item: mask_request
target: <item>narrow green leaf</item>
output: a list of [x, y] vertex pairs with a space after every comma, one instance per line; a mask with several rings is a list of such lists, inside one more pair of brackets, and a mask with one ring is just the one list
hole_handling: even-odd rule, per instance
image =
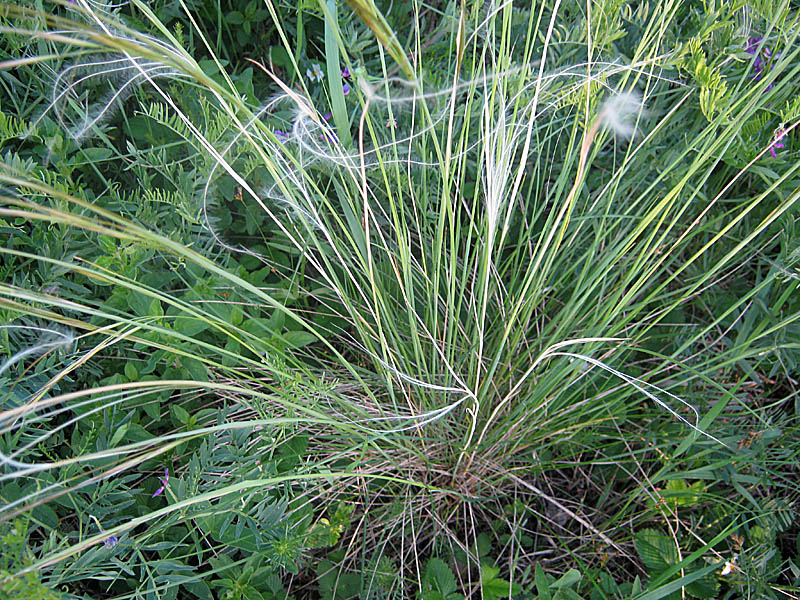
[[343, 91], [343, 83], [340, 71], [339, 44], [338, 43], [339, 33], [336, 2], [332, 0], [327, 0], [327, 4], [320, 0], [325, 16], [325, 45], [327, 78], [332, 106], [332, 113], [339, 141], [344, 147], [350, 147], [352, 143], [349, 121]]

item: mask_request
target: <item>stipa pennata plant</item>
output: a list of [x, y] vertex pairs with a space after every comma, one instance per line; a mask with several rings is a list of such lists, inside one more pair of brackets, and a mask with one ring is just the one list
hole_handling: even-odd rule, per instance
[[8, 335], [12, 332], [19, 332], [32, 333], [38, 336], [38, 339], [14, 351], [11, 342], [9, 346], [10, 354], [0, 365], [0, 376], [14, 365], [24, 360], [28, 357], [38, 357], [57, 350], [70, 348], [74, 343], [74, 336], [68, 332], [50, 328], [31, 325], [4, 325], [2, 329], [6, 340], [10, 342], [16, 336]]
[[[113, 115], [117, 107], [124, 103], [144, 82], [162, 78], [173, 79], [180, 76], [180, 72], [162, 63], [117, 54], [101, 60], [94, 59], [85, 63], [77, 63], [62, 69], [53, 76], [52, 95], [42, 114], [54, 118], [64, 132], [72, 139], [79, 142], [96, 130], [101, 129]], [[40, 117], [32, 122], [34, 128], [38, 123]]]
[[[81, 311], [89, 332], [102, 320], [95, 348], [131, 341], [138, 352], [164, 353], [164, 381], [112, 383], [98, 392], [101, 411], [131, 401], [150, 406], [156, 392], [193, 409], [169, 409], [176, 428], [149, 439], [75, 456], [66, 464], [102, 464], [114, 453], [127, 457], [74, 483], [121, 485], [123, 472], [148, 464], [152, 497], [169, 502], [98, 530], [66, 550], [49, 550], [38, 563], [41, 567], [115, 538], [124, 549], [129, 535], [145, 543], [175, 524], [186, 509], [215, 543], [268, 554], [279, 567], [296, 569], [319, 532], [297, 524], [325, 518], [312, 510], [337, 498], [358, 504], [365, 542], [371, 549], [390, 547], [402, 572], [413, 571], [413, 551], [436, 554], [436, 532], [479, 568], [476, 529], [493, 514], [505, 514], [504, 493], [518, 493], [539, 511], [568, 548], [583, 548], [587, 536], [625, 557], [615, 532], [547, 488], [545, 473], [565, 457], [575, 463], [609, 437], [628, 441], [624, 431], [646, 401], [659, 407], [656, 419], [679, 421], [689, 437], [710, 427], [682, 396], [689, 383], [707, 379], [727, 357], [684, 356], [704, 343], [713, 323], [653, 349], [650, 339], [669, 340], [665, 317], [734, 269], [746, 249], [788, 210], [795, 196], [788, 196], [720, 256], [715, 251], [743, 218], [764, 203], [766, 193], [709, 220], [691, 185], [713, 170], [716, 153], [760, 102], [757, 92], [745, 94], [718, 121], [694, 123], [688, 135], [681, 111], [693, 92], [653, 73], [666, 57], [639, 47], [630, 62], [589, 60], [586, 64], [550, 64], [547, 56], [556, 14], [542, 32], [544, 47], [527, 44], [514, 68], [507, 63], [518, 56], [503, 22], [508, 4], [473, 14], [458, 12], [446, 82], [430, 83], [421, 46], [412, 64], [373, 6], [357, 10], [407, 76], [400, 82], [387, 70], [330, 69], [351, 73], [351, 91], [329, 107], [314, 100], [310, 82], [295, 90], [260, 65], [281, 93], [260, 107], [250, 106], [232, 84], [208, 77], [182, 48], [129, 32], [111, 17], [97, 13], [98, 27], [76, 26], [73, 39], [122, 57], [114, 67], [133, 86], [145, 82], [212, 164], [203, 200], [206, 221], [221, 248], [272, 268], [284, 282], [301, 282], [305, 305], [292, 305], [292, 288], [281, 297], [176, 242], [61, 194], [73, 210], [55, 209], [12, 197], [4, 214], [61, 220], [81, 229], [152, 247], [195, 267], [182, 278], [208, 272], [225, 285], [225, 314], [163, 286], [143, 284], [94, 265], [60, 264], [131, 293], [141, 310], [111, 312], [4, 287], [28, 304]], [[258, 247], [235, 244], [213, 226], [212, 193], [225, 178], [234, 181], [241, 204], [258, 206], [276, 235], [261, 245], [292, 248], [294, 262], [280, 264]], [[174, 73], [186, 79], [231, 126], [225, 141], [204, 131], [154, 75]], [[269, 493], [289, 496], [296, 519], [276, 544], [259, 537], [256, 515], [271, 514], [276, 528], [282, 523]], [[191, 448], [171, 466], [155, 459], [203, 436], [215, 442]], [[77, 422], [90, 420], [79, 410], [93, 391], [61, 398]], [[660, 170], [648, 168], [658, 144], [676, 146]], [[640, 90], [661, 120], [642, 126], [642, 101], [633, 90]], [[102, 101], [98, 109], [85, 106], [86, 124], [97, 124], [113, 105]], [[20, 511], [49, 496], [47, 487], [12, 507]], [[64, 466], [57, 461], [24, 462], [42, 472], [55, 472]], [[338, 41], [335, 21], [326, 42], [353, 65]], [[760, 351], [761, 332], [741, 342], [745, 353]], [[271, 120], [282, 105], [293, 114], [288, 128]], [[647, 35], [657, 32], [666, 13], [655, 11], [647, 25]], [[179, 322], [199, 323], [217, 337], [180, 329]], [[6, 175], [7, 185], [20, 187], [19, 175]], [[531, 11], [529, 28], [545, 22]], [[710, 431], [704, 440], [724, 452]], [[277, 451], [301, 436], [304, 444]], [[502, 552], [515, 555], [514, 540]], [[210, 409], [192, 401], [209, 398]], [[262, 454], [279, 460], [255, 461]], [[677, 144], [687, 134], [693, 144]]]

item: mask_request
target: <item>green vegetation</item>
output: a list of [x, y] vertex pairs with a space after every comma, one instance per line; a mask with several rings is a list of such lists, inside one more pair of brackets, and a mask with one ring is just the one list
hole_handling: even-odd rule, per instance
[[800, 592], [800, 244], [799, 219], [800, 20], [790, 0], [494, 3], [479, 2], [206, 0], [31, 2], [0, 4], [0, 232], [0, 600], [81, 599], [206, 600], [343, 599], [582, 599], [789, 598]]

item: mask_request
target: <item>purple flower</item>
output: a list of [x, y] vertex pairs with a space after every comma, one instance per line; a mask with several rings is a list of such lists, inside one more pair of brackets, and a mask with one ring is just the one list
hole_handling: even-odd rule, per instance
[[280, 142], [285, 143], [289, 138], [289, 133], [281, 130], [274, 130], [274, 133]]
[[348, 67], [345, 66], [340, 72], [341, 76], [344, 78], [349, 78], [351, 74], [348, 68]]
[[151, 497], [155, 497], [161, 494], [165, 490], [169, 480], [169, 471], [168, 467], [165, 471], [165, 478], [158, 478], [162, 484]]
[[[104, 545], [108, 548], [111, 548], [117, 544], [119, 540], [117, 536], [112, 535], [103, 540]], [[88, 515], [96, 522], [97, 526], [101, 533], [105, 533], [97, 518], [93, 515]]]
[[345, 96], [349, 94], [351, 90], [351, 87], [347, 82], [343, 83], [343, 93]]
[[330, 143], [338, 143], [338, 138], [335, 133], [326, 133], [324, 134], [320, 134], [318, 138], [326, 140]]
[[[755, 56], [753, 67], [755, 73], [751, 78], [752, 81], [757, 81], [761, 78], [763, 69], [765, 64], [769, 64], [771, 69], [772, 58], [771, 49], [765, 46], [761, 48], [762, 36], [749, 38], [744, 52]], [[773, 85], [772, 83], [767, 86], [766, 90], [772, 89]], [[780, 57], [780, 53], [775, 56], [775, 58]]]
[[[318, 138], [327, 140], [330, 143], [338, 143], [338, 137], [332, 132], [328, 133], [320, 134]], [[328, 112], [323, 115], [323, 119], [328, 122], [332, 117], [332, 113]]]
[[[745, 51], [749, 54], [756, 56], [753, 65], [755, 74], [752, 78], [752, 80], [756, 81], [760, 79], [763, 66], [763, 61], [759, 49], [759, 45], [762, 41], [762, 37], [749, 38]], [[764, 52], [768, 57], [769, 50], [768, 48], [764, 48]]]
[[755, 55], [757, 54], [757, 48], [763, 38], [760, 36], [754, 37], [749, 38], [746, 46], [745, 51], [750, 54]]
[[785, 130], [780, 126], [776, 132], [775, 139], [770, 146], [770, 152], [773, 158], [777, 158], [777, 154], [775, 149], [784, 149], [785, 145], [782, 141], [786, 134]]

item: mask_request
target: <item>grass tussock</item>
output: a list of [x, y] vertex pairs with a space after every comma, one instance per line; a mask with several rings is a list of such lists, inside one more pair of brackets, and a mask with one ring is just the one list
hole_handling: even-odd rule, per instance
[[[0, 560], [0, 592], [20, 598], [444, 598], [781, 597], [798, 591], [796, 510], [798, 303], [796, 128], [800, 111], [792, 86], [797, 74], [796, 17], [787, 6], [733, 7], [597, 2], [576, 6], [452, 3], [437, 7], [404, 2], [410, 19], [369, 1], [294, 7], [272, 4], [172, 11], [160, 3], [110, 6], [79, 0], [51, 10], [3, 4], [2, 172], [0, 224], [11, 242], [1, 249], [4, 357], [0, 366], [0, 538], [17, 552]], [[240, 27], [270, 39], [269, 52], [256, 51]]]

